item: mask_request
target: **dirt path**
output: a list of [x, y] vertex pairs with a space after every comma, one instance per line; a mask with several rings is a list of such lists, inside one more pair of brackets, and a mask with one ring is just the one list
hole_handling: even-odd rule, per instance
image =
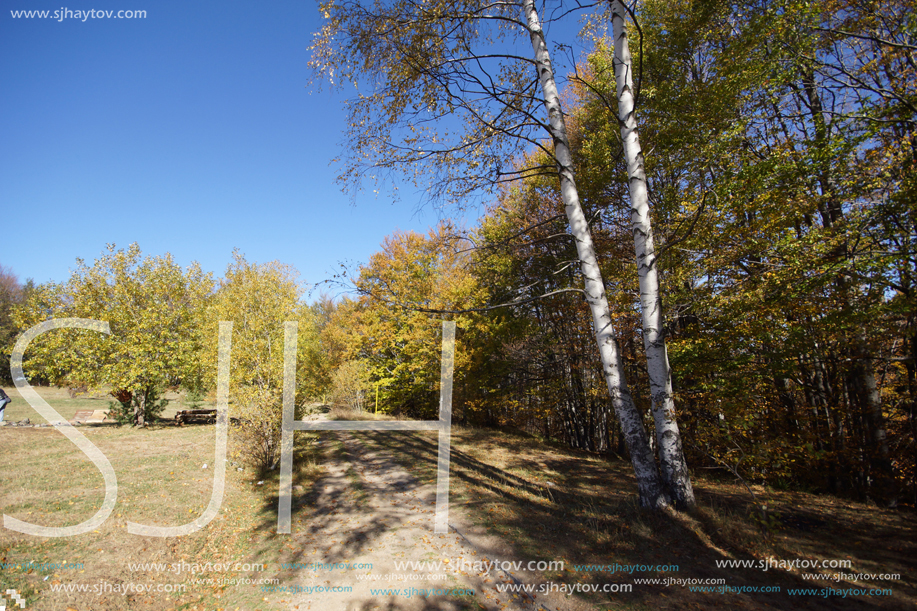
[[[512, 609], [550, 611], [560, 608], [548, 600], [534, 600], [531, 594], [499, 593], [496, 584], [536, 583], [542, 579], [537, 573], [511, 574], [495, 567], [484, 571], [484, 562], [513, 560], [506, 545], [467, 524], [459, 508], [450, 508], [450, 534], [433, 534], [435, 488], [421, 484], [387, 454], [366, 448], [359, 440], [359, 434], [337, 433], [323, 443], [342, 443], [344, 460], [334, 461], [312, 491], [294, 507], [294, 545], [305, 552], [291, 582], [301, 590], [292, 597], [290, 608], [297, 611], [327, 609], [360, 611], [373, 609], [404, 610]], [[364, 565], [371, 568], [310, 567], [312, 563]], [[400, 566], [401, 562], [438, 563], [444, 568]], [[564, 603], [563, 609], [574, 608]]]

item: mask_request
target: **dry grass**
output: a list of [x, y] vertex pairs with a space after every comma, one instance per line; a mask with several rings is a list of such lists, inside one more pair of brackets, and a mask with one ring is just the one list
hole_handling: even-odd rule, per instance
[[[53, 408], [57, 411], [64, 420], [72, 420], [77, 411], [84, 410], [107, 410], [115, 399], [104, 390], [99, 391], [79, 393], [72, 397], [69, 389], [54, 387], [34, 387], [43, 399]], [[4, 391], [14, 400], [6, 407], [4, 421], [11, 422], [17, 422], [28, 419], [33, 423], [41, 423], [45, 420], [23, 399], [15, 387], [4, 387]], [[171, 400], [161, 416], [162, 421], [171, 421], [178, 410], [188, 408], [184, 403], [184, 394], [168, 390], [162, 397]], [[214, 402], [203, 401], [200, 407], [205, 408], [212, 407]]]
[[[742, 487], [734, 483], [695, 477], [698, 507], [694, 514], [647, 513], [637, 506], [635, 481], [629, 464], [569, 450], [514, 433], [453, 427], [450, 473], [450, 506], [467, 512], [477, 524], [511, 542], [518, 557], [531, 560], [565, 560], [565, 571], [546, 575], [544, 579], [575, 583], [632, 583], [633, 577], [721, 578], [732, 587], [781, 586], [781, 592], [733, 594], [697, 593], [683, 587], [637, 584], [629, 594], [598, 595], [586, 600], [600, 608], [704, 609], [714, 607], [749, 609], [845, 609], [864, 608], [910, 609], [917, 607], [917, 593], [913, 578], [917, 564], [917, 521], [913, 513], [888, 511], [830, 497], [759, 489], [755, 492], [775, 516], [772, 529], [763, 532]], [[799, 571], [718, 568], [715, 561], [729, 559], [851, 559], [852, 567], [846, 573], [899, 573], [901, 581], [831, 582], [802, 580]], [[399, 432], [370, 433], [371, 444], [384, 448], [426, 482], [436, 481], [436, 434]], [[893, 588], [893, 597], [842, 597], [791, 596], [785, 592], [793, 588]], [[576, 572], [574, 565], [614, 565], [679, 565], [679, 571], [609, 572]]]
[[[917, 555], [917, 521], [912, 513], [882, 510], [829, 497], [761, 489], [755, 492], [777, 517], [767, 538], [750, 514], [748, 499], [740, 487], [729, 481], [695, 478], [699, 506], [695, 514], [647, 514], [635, 505], [635, 483], [630, 466], [506, 432], [452, 427], [451, 504], [488, 532], [500, 536], [520, 559], [566, 561], [565, 570], [543, 575], [544, 579], [567, 583], [632, 583], [634, 577], [724, 578], [729, 586], [781, 586], [784, 592], [725, 595], [693, 592], [677, 586], [636, 585], [630, 594], [597, 595], [584, 601], [597, 609], [698, 609], [715, 607], [749, 609], [794, 609], [915, 608], [917, 600], [913, 577]], [[96, 531], [75, 537], [42, 539], [0, 529], [0, 563], [83, 563], [79, 569], [48, 570], [0, 568], [0, 591], [12, 588], [27, 596], [27, 609], [257, 611], [290, 608], [291, 595], [264, 594], [258, 585], [199, 584], [194, 578], [281, 578], [283, 584], [299, 577], [280, 569], [280, 563], [315, 554], [300, 538], [277, 535], [277, 472], [258, 485], [252, 472], [229, 465], [225, 499], [218, 517], [204, 529], [187, 537], [141, 538], [126, 533], [126, 521], [166, 525], [182, 524], [199, 515], [211, 496], [214, 427], [158, 425], [143, 430], [110, 426], [80, 428], [110, 459], [118, 476], [118, 503], [112, 516]], [[0, 428], [4, 475], [0, 482], [4, 514], [48, 526], [75, 524], [94, 514], [103, 497], [101, 476], [89, 460], [53, 428]], [[904, 579], [892, 582], [830, 583], [802, 580], [798, 572], [717, 568], [716, 560], [762, 558], [851, 559], [853, 573], [900, 573]], [[342, 449], [329, 435], [296, 433], [295, 503], [303, 523], [316, 508], [307, 506], [326, 461], [336, 460]], [[374, 432], [359, 435], [365, 443], [387, 451], [426, 484], [436, 481], [436, 433]], [[132, 595], [52, 592], [52, 584], [127, 584], [185, 584], [185, 593]], [[231, 571], [201, 575], [129, 568], [133, 562], [154, 563], [236, 562], [266, 564], [266, 571]], [[841, 588], [892, 587], [892, 597], [790, 597], [787, 588], [827, 587]], [[102, 398], [70, 398], [65, 390], [39, 389], [63, 416]], [[577, 572], [574, 565], [679, 565], [679, 571]], [[18, 400], [9, 409], [26, 409]]]
[[[141, 537], [127, 533], [127, 521], [155, 525], [176, 525], [188, 522], [200, 515], [210, 499], [213, 482], [215, 427], [160, 425], [141, 430], [114, 426], [89, 426], [79, 428], [110, 460], [118, 478], [118, 499], [114, 512], [96, 531], [72, 537], [44, 539], [0, 529], [0, 563], [83, 563], [79, 568], [55, 570], [0, 568], [0, 590], [14, 589], [27, 597], [27, 609], [104, 609], [147, 610], [282, 609], [281, 596], [261, 593], [259, 584], [229, 585], [219, 579], [259, 579], [276, 577], [279, 571], [277, 559], [286, 540], [276, 534], [277, 506], [277, 475], [259, 486], [250, 468], [239, 471], [236, 463], [228, 464], [225, 497], [218, 516], [203, 530], [183, 537]], [[104, 497], [102, 477], [93, 464], [55, 429], [2, 427], [0, 433], [5, 468], [0, 488], [4, 514], [48, 527], [77, 524], [96, 513]], [[184, 585], [186, 592], [136, 595], [52, 592], [53, 584], [86, 584], [110, 589], [128, 584]], [[266, 571], [228, 571], [194, 575], [188, 570], [132, 570], [130, 563], [184, 563], [266, 564]], [[321, 457], [307, 434], [297, 434], [295, 484], [308, 487], [320, 474]], [[62, 415], [85, 407], [73, 407], [96, 399], [69, 399], [64, 389], [38, 390]], [[194, 578], [213, 579], [211, 584], [194, 583]]]

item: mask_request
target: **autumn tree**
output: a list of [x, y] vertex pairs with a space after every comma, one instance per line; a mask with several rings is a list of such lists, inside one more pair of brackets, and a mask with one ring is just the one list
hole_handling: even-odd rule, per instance
[[[337, 342], [342, 350], [341, 365], [352, 370], [358, 364], [365, 372], [372, 387], [379, 387], [380, 411], [401, 413], [420, 418], [431, 418], [436, 416], [441, 354], [440, 323], [446, 312], [484, 303], [485, 296], [469, 269], [470, 257], [452, 241], [455, 229], [445, 222], [425, 235], [414, 232], [398, 232], [384, 240], [379, 251], [359, 271], [353, 283], [361, 299], [343, 304], [335, 321], [338, 329], [346, 331], [347, 337], [338, 337]], [[463, 413], [464, 390], [476, 352], [472, 347], [489, 329], [474, 312], [445, 315], [457, 322], [456, 376], [454, 382], [456, 413]]]
[[[281, 426], [284, 359], [284, 321], [298, 321], [297, 362], [302, 365], [314, 350], [317, 341], [311, 310], [299, 302], [303, 292], [295, 269], [276, 261], [264, 264], [250, 263], [237, 249], [207, 308], [203, 357], [205, 386], [215, 388], [218, 350], [218, 326], [220, 321], [232, 322], [230, 377], [231, 414], [241, 422], [234, 430], [238, 443], [235, 452], [263, 471], [273, 468], [279, 460]], [[309, 377], [297, 374], [296, 404], [301, 405], [309, 385]]]
[[[892, 245], [906, 245], [908, 229], [886, 225], [890, 207], [902, 212], [898, 190], [907, 183], [894, 142], [913, 141], [913, 80], [904, 76], [913, 71], [913, 25], [902, 2], [882, 5], [810, 3], [790, 3], [781, 11], [755, 2], [737, 8], [720, 6], [718, 20], [736, 10], [745, 12], [747, 25], [739, 30], [718, 25], [722, 49], [712, 49], [710, 78], [717, 74], [749, 84], [742, 96], [737, 122], [717, 140], [719, 147], [731, 142], [733, 159], [716, 163], [730, 206], [720, 210], [718, 230], [749, 237], [721, 254], [732, 260], [723, 267], [742, 285], [730, 281], [724, 288], [753, 308], [753, 299], [770, 307], [771, 329], [756, 328], [757, 360], [768, 359], [778, 404], [786, 410], [787, 428], [823, 461], [831, 490], [850, 489], [852, 473], [855, 486], [881, 502], [893, 504], [896, 493], [879, 382], [894, 323], [888, 314], [896, 270], [910, 268], [909, 256]], [[732, 50], [745, 54], [750, 63], [737, 65]], [[853, 458], [856, 445], [866, 462]]]
[[[913, 252], [911, 239], [913, 155], [913, 26], [904, 3], [844, 3], [648, 2], [641, 6], [641, 138], [653, 152], [644, 159], [649, 194], [661, 232], [660, 275], [673, 314], [668, 325], [681, 417], [696, 461], [741, 452], [752, 477], [788, 481], [893, 500], [891, 465], [911, 464], [900, 452], [912, 446], [913, 430], [904, 425], [913, 409], [907, 353]], [[616, 136], [620, 126], [615, 89], [613, 39], [600, 40], [582, 76], [589, 86], [582, 96], [590, 129], [582, 148], [590, 168], [610, 167], [607, 180], [626, 171]], [[897, 433], [892, 442], [885, 435], [893, 426]]]
[[10, 375], [9, 360], [12, 346], [19, 331], [13, 322], [12, 315], [12, 308], [22, 301], [24, 292], [17, 275], [10, 268], [0, 265], [0, 380], [4, 383], [11, 383]]
[[[313, 66], [330, 80], [356, 84], [359, 94], [349, 103], [348, 164], [341, 179], [347, 184], [405, 169], [432, 189], [432, 193], [457, 202], [482, 188], [545, 172], [558, 178], [569, 230], [574, 239], [581, 276], [609, 395], [627, 442], [637, 477], [641, 505], [655, 507], [668, 502], [640, 415], [635, 406], [625, 378], [603, 282], [587, 220], [580, 204], [562, 107], [540, 15], [533, 0], [484, 4], [435, 2], [422, 4], [395, 0], [390, 2], [331, 1], [321, 5], [325, 23], [313, 46]], [[551, 162], [546, 166], [516, 166], [512, 164], [528, 146], [541, 150]]]
[[106, 253], [90, 266], [80, 259], [70, 279], [64, 283], [39, 285], [24, 303], [14, 310], [14, 320], [19, 328], [26, 329], [45, 320], [67, 317], [88, 318], [108, 322], [111, 335], [67, 329], [44, 334], [31, 343], [25, 366], [28, 375], [39, 375], [57, 385], [105, 388], [117, 399], [122, 418], [139, 427], [157, 415], [164, 405], [161, 396], [165, 388], [179, 385], [195, 377], [200, 368], [201, 328], [199, 315], [213, 282], [196, 263], [184, 270], [173, 261], [171, 255], [143, 257], [138, 244], [119, 250], [111, 243]]
[[335, 403], [355, 412], [361, 412], [365, 409], [367, 397], [372, 389], [367, 368], [364, 363], [358, 360], [351, 360], [340, 364], [333, 373], [331, 391], [332, 399]]
[[[516, 304], [489, 312], [488, 323], [495, 330], [486, 349], [489, 375], [482, 378], [490, 387], [500, 424], [509, 424], [550, 439], [559, 439], [572, 447], [605, 453], [618, 450], [615, 419], [608, 400], [607, 390], [594, 340], [589, 309], [576, 295], [563, 291], [579, 282], [574, 266], [576, 253], [572, 238], [564, 229], [563, 204], [558, 194], [556, 181], [541, 176], [528, 179], [500, 194], [499, 202], [487, 210], [474, 234], [474, 275], [496, 302]], [[633, 291], [615, 281], [625, 275], [615, 273], [614, 267], [629, 259], [623, 238], [613, 245], [607, 238], [608, 227], [588, 202], [584, 201], [593, 237], [606, 255], [601, 261], [603, 277], [609, 285], [610, 307], [622, 341], [622, 360], [629, 380], [639, 379], [640, 369], [633, 367], [627, 350], [635, 337], [630, 314], [634, 310]], [[626, 266], [629, 280], [634, 277], [632, 266]], [[638, 408], [643, 408], [639, 397], [635, 397]], [[575, 141], [575, 130], [571, 130], [571, 141]]]
[[305, 352], [298, 361], [304, 384], [303, 390], [305, 397], [324, 403], [328, 400], [332, 392], [335, 368], [341, 363], [341, 349], [338, 340], [347, 337], [346, 331], [335, 327], [335, 321], [340, 305], [329, 294], [321, 294], [308, 308], [309, 312], [303, 314], [309, 318], [312, 335], [304, 347]]
[[695, 501], [676, 418], [670, 366], [666, 346], [664, 317], [659, 278], [659, 266], [650, 214], [647, 179], [643, 153], [637, 128], [634, 65], [630, 51], [626, 23], [628, 12], [622, 0], [611, 0], [611, 20], [613, 25], [614, 53], [613, 59], [616, 88], [617, 113], [627, 172], [631, 223], [636, 255], [639, 283], [643, 333], [658, 453], [663, 484], [676, 505], [683, 508], [692, 507]]

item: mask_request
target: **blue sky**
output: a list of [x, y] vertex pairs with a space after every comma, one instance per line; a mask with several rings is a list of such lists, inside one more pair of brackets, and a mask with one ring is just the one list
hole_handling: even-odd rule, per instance
[[[130, 0], [94, 0], [73, 6], [41, 0], [0, 0], [0, 210], [2, 217], [0, 264], [12, 269], [21, 280], [66, 281], [78, 256], [91, 263], [112, 242], [123, 248], [136, 241], [146, 255], [171, 253], [182, 266], [198, 260], [204, 269], [222, 275], [236, 246], [253, 262], [277, 260], [296, 266], [306, 284], [329, 278], [343, 262], [366, 262], [385, 237], [398, 230], [425, 231], [437, 222], [440, 212], [420, 205], [424, 197], [412, 187], [401, 187], [401, 200], [393, 204], [388, 194], [361, 194], [354, 200], [334, 183], [338, 168], [329, 164], [341, 151], [345, 122], [341, 94], [311, 85], [308, 46], [320, 24], [316, 1], [258, 3]], [[103, 11], [146, 11], [145, 18], [82, 18], [79, 13], [91, 9]], [[49, 10], [52, 18], [14, 18], [11, 11]], [[571, 43], [575, 23], [551, 26]], [[473, 209], [460, 224], [474, 226], [477, 214]]]
[[[145, 254], [171, 253], [182, 266], [195, 261], [221, 276], [236, 246], [252, 261], [278, 260], [295, 266], [309, 284], [330, 276], [340, 261], [366, 261], [386, 236], [398, 229], [424, 231], [438, 220], [437, 211], [417, 208], [422, 196], [404, 188], [401, 202], [393, 204], [387, 196], [360, 195], [355, 203], [335, 185], [336, 167], [328, 165], [340, 151], [345, 121], [339, 94], [309, 86], [308, 45], [320, 22], [316, 2], [216, 3], [128, 0], [54, 4], [40, 0], [2, 0], [0, 19], [0, 208], [2, 215], [1, 264], [37, 282], [66, 280], [77, 256], [94, 261], [111, 241], [122, 248], [137, 241]], [[11, 10], [58, 10], [147, 10], [144, 19], [13, 19]]]

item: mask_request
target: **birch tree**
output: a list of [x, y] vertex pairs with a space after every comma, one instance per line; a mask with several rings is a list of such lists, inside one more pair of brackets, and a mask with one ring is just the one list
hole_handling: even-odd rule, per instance
[[[553, 173], [558, 177], [569, 230], [574, 240], [608, 391], [628, 447], [637, 478], [641, 505], [654, 508], [668, 503], [643, 423], [629, 390], [588, 223], [580, 203], [557, 84], [539, 13], [533, 0], [487, 2], [438, 0], [420, 3], [404, 0], [366, 2], [333, 0], [321, 6], [326, 22], [313, 44], [313, 67], [327, 78], [356, 85], [358, 94], [348, 104], [350, 119], [343, 182], [356, 187], [365, 177], [375, 181], [396, 170], [412, 171], [416, 184], [425, 183], [433, 194], [457, 202], [481, 189], [534, 174]], [[552, 166], [512, 166], [524, 150], [539, 148], [553, 161]], [[530, 51], [521, 46], [520, 34], [527, 35]]]
[[641, 146], [637, 129], [632, 60], [629, 48], [625, 18], [626, 9], [620, 0], [612, 0], [612, 20], [614, 36], [614, 64], [619, 119], [629, 184], [632, 227], [638, 271], [644, 340], [655, 430], [663, 484], [676, 506], [686, 508], [694, 505], [694, 496], [676, 419], [670, 368], [665, 341], [665, 328], [659, 284], [656, 252], [651, 224], [647, 183]]
[[[676, 364], [680, 427], [690, 431], [689, 459], [737, 461], [744, 454], [743, 473], [760, 481], [793, 481], [839, 494], [852, 493], [881, 500], [891, 465], [898, 483], [914, 476], [900, 449], [913, 446], [913, 430], [904, 426], [913, 410], [912, 387], [900, 381], [910, 374], [912, 317], [913, 220], [913, 173], [913, 20], [904, 3], [835, 3], [705, 2], [665, 0], [641, 4], [643, 94], [639, 111], [641, 144], [654, 152], [645, 162], [667, 302], [669, 355]], [[585, 148], [593, 159], [615, 158], [620, 130], [611, 40], [590, 56], [590, 84], [612, 102], [604, 108], [591, 89], [581, 98], [595, 107]], [[623, 160], [613, 171], [624, 173]]]

